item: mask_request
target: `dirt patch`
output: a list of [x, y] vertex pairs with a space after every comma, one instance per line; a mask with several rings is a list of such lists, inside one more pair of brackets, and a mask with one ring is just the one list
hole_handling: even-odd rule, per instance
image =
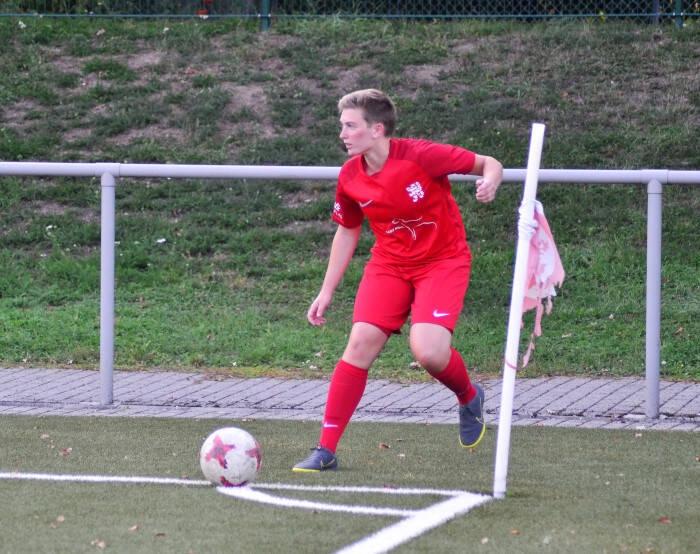
[[87, 208], [78, 208], [49, 201], [42, 201], [40, 202], [33, 202], [29, 203], [29, 210], [43, 216], [62, 216], [69, 213], [80, 221], [91, 223], [100, 222], [100, 215], [94, 210]]
[[[165, 56], [165, 52], [157, 50], [144, 50], [144, 51], [127, 57], [124, 64], [130, 69], [139, 71], [146, 70], [162, 65]], [[143, 48], [146, 48], [145, 43]]]

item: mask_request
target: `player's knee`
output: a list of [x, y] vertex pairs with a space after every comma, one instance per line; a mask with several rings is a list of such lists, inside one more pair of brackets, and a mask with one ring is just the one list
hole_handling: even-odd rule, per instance
[[379, 329], [366, 325], [355, 325], [351, 334], [347, 345], [343, 355], [343, 359], [359, 367], [368, 368], [380, 353], [387, 341], [387, 336]]
[[439, 373], [444, 370], [449, 360], [449, 351], [444, 353], [444, 349], [431, 345], [423, 345], [419, 346], [415, 346], [411, 349], [416, 360], [428, 373], [435, 374]]

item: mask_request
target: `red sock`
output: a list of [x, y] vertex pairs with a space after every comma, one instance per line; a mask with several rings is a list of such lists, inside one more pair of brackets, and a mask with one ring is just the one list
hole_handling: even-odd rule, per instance
[[324, 447], [335, 453], [339, 441], [356, 408], [360, 401], [366, 386], [368, 371], [357, 367], [344, 361], [340, 360], [337, 364], [331, 379], [320, 438], [319, 445]]
[[442, 372], [433, 376], [439, 381], [456, 394], [459, 404], [468, 404], [475, 396], [477, 391], [471, 383], [468, 374], [466, 366], [459, 353], [453, 347], [451, 350], [451, 356], [447, 366]]

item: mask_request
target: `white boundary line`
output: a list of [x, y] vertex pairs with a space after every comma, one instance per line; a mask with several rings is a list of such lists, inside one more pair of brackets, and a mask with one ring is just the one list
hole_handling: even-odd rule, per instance
[[423, 488], [407, 488], [385, 487], [351, 486], [301, 485], [277, 483], [272, 484], [260, 483], [255, 483], [252, 485], [257, 488], [280, 490], [309, 491], [324, 492], [345, 492], [365, 494], [408, 495], [457, 496], [467, 491], [461, 490]]
[[377, 554], [384, 553], [425, 533], [451, 520], [492, 499], [490, 496], [465, 492], [460, 495], [417, 511], [414, 515], [378, 531], [367, 537], [336, 552], [336, 554]]
[[[173, 478], [150, 476], [96, 475], [84, 474], [57, 474], [34, 472], [13, 472], [0, 472], [0, 480], [28, 480], [62, 482], [114, 483], [135, 484], [198, 486], [214, 486], [207, 480], [198, 480], [182, 478]], [[249, 486], [258, 489], [320, 492], [343, 492], [363, 494], [410, 495], [456, 496], [467, 492], [463, 490], [424, 488], [400, 488], [390, 487], [303, 485], [279, 483], [254, 483]]]
[[296, 508], [363, 515], [389, 516], [406, 518], [417, 514], [421, 510], [410, 510], [370, 506], [337, 504], [273, 496], [257, 490], [253, 486], [237, 487], [228, 487], [218, 486], [217, 491], [222, 494], [233, 497], [281, 507]]
[[162, 485], [203, 486], [211, 486], [210, 482], [206, 480], [198, 480], [142, 476], [97, 475], [61, 474], [35, 473], [13, 472], [0, 472], [0, 479], [11, 480], [27, 480], [61, 482], [98, 483], [148, 484]]
[[[364, 515], [398, 517], [402, 520], [386, 527], [363, 539], [340, 550], [335, 554], [377, 554], [384, 553], [429, 531], [491, 500], [491, 496], [458, 490], [423, 488], [393, 488], [389, 487], [300, 485], [277, 483], [261, 483], [242, 487], [216, 487], [217, 491], [227, 496], [284, 507], [308, 509]], [[409, 510], [384, 507], [336, 504], [298, 499], [277, 497], [255, 489], [321, 492], [341, 492], [367, 494], [446, 496], [450, 498], [421, 509]], [[84, 483], [107, 483], [194, 486], [212, 486], [209, 481], [188, 479], [143, 476], [57, 474], [21, 472], [0, 472], [0, 480], [24, 480]]]

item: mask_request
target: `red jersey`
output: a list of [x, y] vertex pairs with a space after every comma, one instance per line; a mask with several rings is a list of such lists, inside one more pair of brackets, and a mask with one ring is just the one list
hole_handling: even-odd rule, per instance
[[373, 175], [367, 175], [361, 155], [355, 156], [344, 164], [339, 175], [333, 213], [334, 222], [349, 228], [360, 226], [366, 216], [376, 239], [372, 251], [374, 259], [392, 263], [417, 264], [464, 255], [470, 256], [463, 222], [459, 208], [452, 194], [448, 175], [453, 173], [466, 174], [474, 168], [475, 153], [455, 146], [411, 139], [390, 139], [389, 156], [381, 171]]

